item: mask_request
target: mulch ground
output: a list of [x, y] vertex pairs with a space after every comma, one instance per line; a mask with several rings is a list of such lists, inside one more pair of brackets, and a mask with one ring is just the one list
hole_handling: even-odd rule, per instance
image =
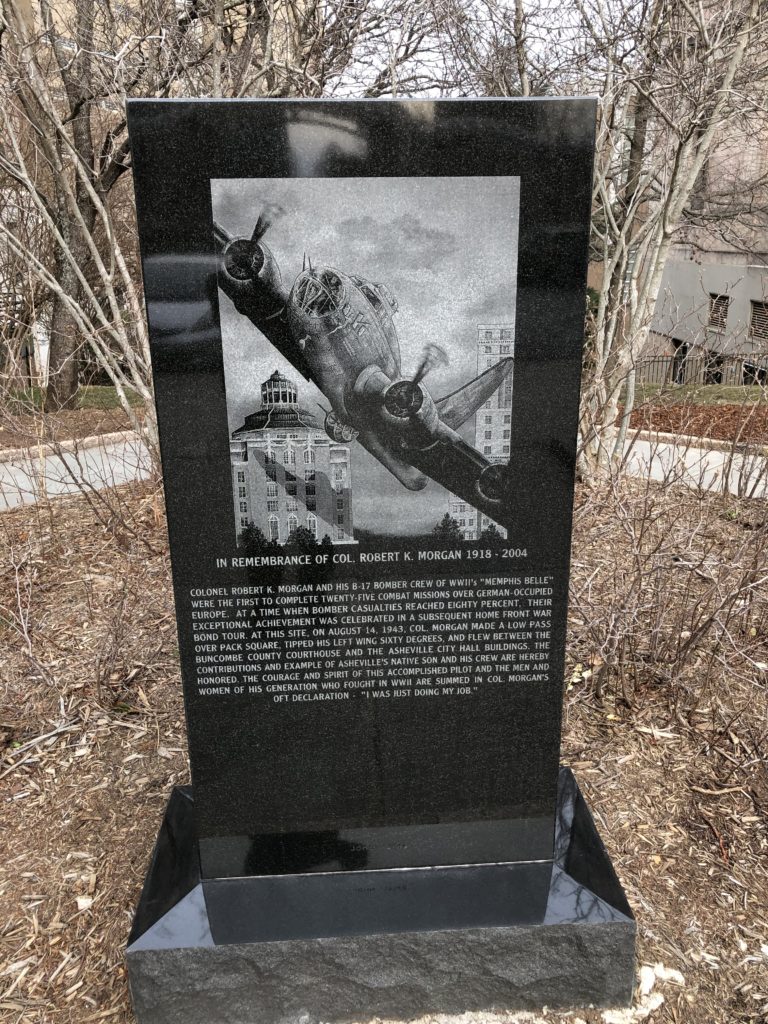
[[[109, 508], [71, 499], [0, 514], [0, 542], [6, 554], [0, 579], [0, 643], [6, 652], [0, 693], [0, 1021], [16, 1024], [127, 1024], [131, 1019], [122, 954], [147, 863], [170, 788], [189, 779], [165, 529], [159, 491], [143, 484], [108, 495]], [[722, 638], [678, 689], [655, 670], [637, 674], [649, 651], [635, 650], [631, 681], [608, 676], [595, 649], [596, 623], [614, 621], [630, 599], [610, 593], [636, 556], [626, 527], [649, 502], [639, 487], [630, 493], [581, 494], [576, 516], [574, 586], [562, 757], [576, 772], [638, 920], [638, 953], [646, 990], [632, 1014], [464, 1015], [465, 1022], [529, 1020], [624, 1024], [642, 1020], [680, 1024], [764, 1024], [768, 1017], [768, 780], [765, 752], [765, 584], [753, 596], [763, 609], [744, 634], [749, 647], [733, 656]], [[699, 602], [719, 570], [710, 560], [719, 551], [724, 573], [765, 532], [760, 505], [682, 493], [673, 501], [655, 505], [647, 537], [655, 572]], [[642, 632], [650, 632], [656, 612], [641, 608]]]
[[41, 444], [79, 439], [91, 436], [126, 430], [130, 428], [129, 416], [121, 409], [106, 409], [88, 408], [62, 411], [44, 416], [32, 415], [13, 415], [0, 420], [0, 450], [31, 447]]
[[768, 407], [765, 403], [744, 405], [732, 404], [704, 405], [687, 403], [670, 405], [648, 404], [634, 410], [631, 419], [631, 428], [702, 437], [707, 437], [739, 444], [768, 444]]

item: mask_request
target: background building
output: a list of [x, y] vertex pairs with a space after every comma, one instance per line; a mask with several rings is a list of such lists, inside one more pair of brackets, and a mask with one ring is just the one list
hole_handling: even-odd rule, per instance
[[332, 442], [315, 417], [299, 406], [296, 384], [276, 371], [261, 386], [261, 408], [247, 417], [244, 424], [232, 434], [230, 448], [236, 528], [238, 536], [251, 521], [267, 538], [284, 544], [298, 527], [306, 527], [320, 543], [326, 535], [335, 544], [354, 544], [351, 492], [351, 460], [349, 447]]
[[768, 382], [768, 267], [736, 261], [736, 255], [711, 252], [702, 255], [680, 245], [666, 265], [648, 344], [639, 365], [638, 379], [651, 383], [744, 385]]
[[[476, 413], [474, 445], [491, 462], [508, 463], [510, 455], [511, 436], [513, 372], [506, 379], [498, 390]], [[477, 373], [480, 374], [500, 361], [514, 355], [514, 331], [512, 325], [492, 325], [480, 324], [477, 328]], [[457, 521], [465, 539], [473, 540], [478, 538], [482, 530], [494, 522], [467, 502], [452, 497], [449, 506], [449, 514]], [[504, 536], [507, 534], [494, 523]]]

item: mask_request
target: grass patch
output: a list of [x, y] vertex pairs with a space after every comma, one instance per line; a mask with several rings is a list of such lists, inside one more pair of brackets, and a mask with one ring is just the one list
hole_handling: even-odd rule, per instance
[[[93, 409], [106, 410], [119, 409], [121, 406], [114, 386], [96, 385], [83, 385], [78, 388], [77, 402], [75, 408], [80, 409]], [[19, 414], [42, 411], [44, 399], [44, 390], [38, 386], [29, 389], [14, 391], [10, 397], [11, 411], [15, 414]], [[142, 407], [144, 403], [140, 396], [131, 389], [126, 389], [126, 394], [131, 406], [135, 408]]]
[[759, 385], [738, 386], [734, 385], [717, 385], [689, 384], [682, 385], [637, 383], [635, 404], [643, 403], [665, 405], [689, 404], [702, 405], [713, 405], [734, 404], [738, 405], [755, 404], [765, 399], [766, 391]]

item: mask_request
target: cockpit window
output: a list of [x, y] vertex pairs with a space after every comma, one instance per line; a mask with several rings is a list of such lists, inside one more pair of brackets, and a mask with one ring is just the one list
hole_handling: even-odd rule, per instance
[[312, 271], [303, 273], [295, 284], [294, 300], [297, 306], [303, 311], [312, 316], [324, 316], [337, 310], [343, 298], [344, 290], [341, 279], [334, 271], [326, 269], [321, 271]]
[[381, 314], [383, 304], [381, 299], [377, 293], [372, 287], [365, 283], [361, 283], [360, 288], [366, 298], [377, 313], [377, 314]]

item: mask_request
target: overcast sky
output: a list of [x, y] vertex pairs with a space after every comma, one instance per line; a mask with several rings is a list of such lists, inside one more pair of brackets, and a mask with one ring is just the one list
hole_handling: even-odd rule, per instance
[[[275, 203], [285, 211], [272, 225], [264, 239], [275, 256], [288, 289], [301, 269], [304, 251], [315, 266], [326, 265], [374, 281], [385, 283], [396, 297], [400, 308], [394, 319], [400, 342], [403, 376], [412, 376], [425, 343], [437, 343], [446, 349], [451, 364], [432, 372], [425, 383], [436, 400], [477, 375], [476, 344], [478, 322], [514, 325], [516, 291], [519, 178], [510, 177], [477, 177], [469, 178], [379, 178], [228, 179], [212, 181], [213, 218], [231, 234], [250, 236], [262, 206]], [[260, 384], [277, 368], [299, 384], [300, 402], [318, 415], [317, 401], [328, 406], [320, 392], [295, 371], [219, 291], [230, 431], [236, 429], [260, 405]], [[356, 526], [374, 530], [423, 531], [447, 511], [448, 494], [432, 481], [423, 492], [409, 492], [358, 445], [353, 445], [353, 507]]]

